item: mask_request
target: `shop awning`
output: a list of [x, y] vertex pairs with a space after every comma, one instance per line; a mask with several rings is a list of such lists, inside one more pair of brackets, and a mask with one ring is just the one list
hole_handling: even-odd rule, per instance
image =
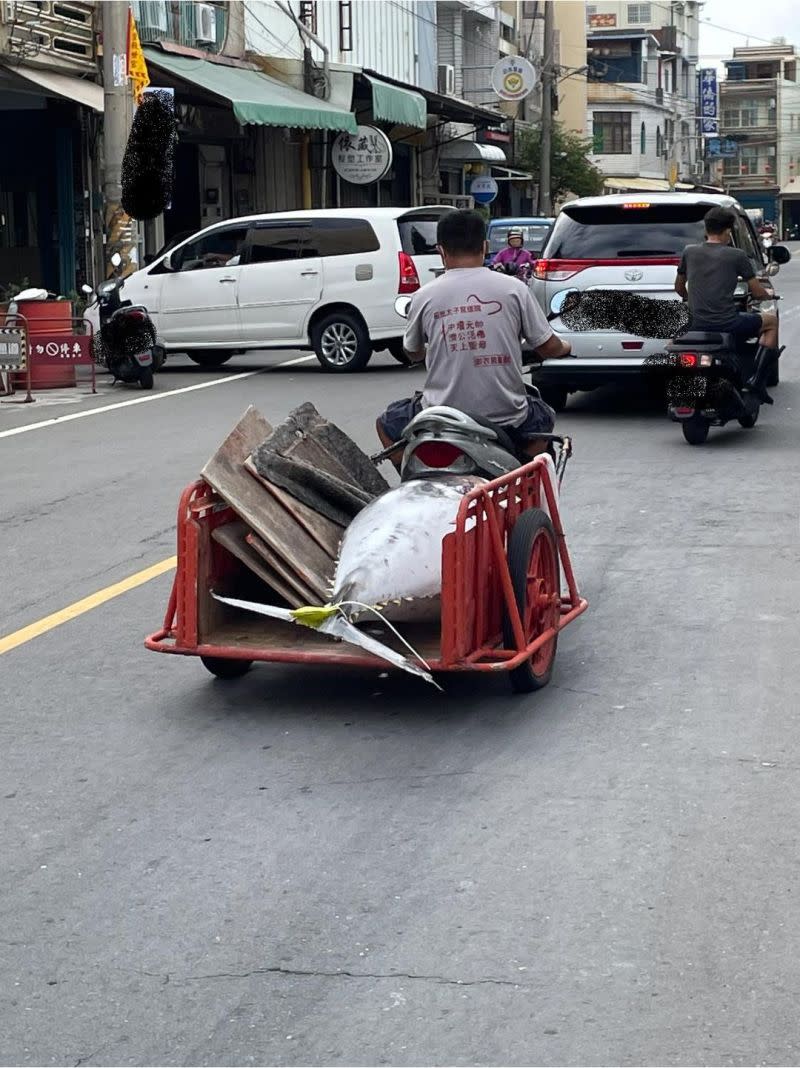
[[204, 91], [231, 104], [236, 118], [240, 124], [356, 132], [357, 124], [353, 114], [298, 90], [256, 70], [219, 64], [206, 60], [172, 54], [152, 49], [144, 49], [147, 62]]
[[[467, 122], [474, 126], [497, 126], [506, 121], [507, 116], [461, 99], [444, 95], [418, 86], [417, 92], [426, 101], [428, 113], [455, 121]], [[405, 88], [403, 83], [373, 70], [365, 69], [363, 73], [371, 78], [379, 79], [382, 83], [399, 88]]]
[[[619, 192], [630, 191], [653, 192], [670, 192], [670, 183], [665, 179], [653, 179], [634, 177], [630, 178], [607, 178], [604, 182], [604, 188]], [[675, 191], [690, 191], [696, 189], [695, 185], [688, 183], [677, 182], [674, 187]]]
[[440, 153], [440, 159], [461, 162], [473, 162], [506, 163], [505, 153], [499, 146], [490, 144], [483, 144], [464, 138], [460, 138], [443, 144]]
[[493, 173], [497, 180], [514, 181], [533, 181], [533, 174], [526, 172], [517, 169], [494, 165], [490, 166]]
[[37, 85], [48, 94], [60, 96], [102, 113], [104, 109], [104, 94], [102, 86], [84, 79], [19, 65], [13, 68], [13, 73]]
[[366, 73], [363, 76], [370, 85], [372, 94], [372, 110], [374, 119], [414, 128], [427, 129], [427, 106], [424, 96], [409, 89], [402, 88]]

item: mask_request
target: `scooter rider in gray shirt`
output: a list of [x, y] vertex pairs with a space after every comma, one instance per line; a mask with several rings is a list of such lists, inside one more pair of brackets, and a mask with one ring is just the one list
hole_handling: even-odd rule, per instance
[[759, 300], [769, 300], [775, 295], [756, 278], [753, 265], [744, 251], [731, 246], [735, 217], [730, 210], [714, 206], [704, 216], [706, 240], [703, 244], [688, 245], [682, 254], [674, 289], [689, 304], [692, 330], [729, 333], [742, 340], [758, 337], [759, 343], [752, 373], [744, 387], [769, 405], [773, 403], [766, 390], [767, 379], [782, 350], [778, 349], [778, 319], [774, 313], [743, 313], [738, 310], [734, 295], [740, 277], [746, 282], [752, 296]]
[[[539, 397], [527, 392], [523, 376], [521, 338], [525, 337], [541, 359], [571, 356], [571, 347], [556, 335], [526, 285], [515, 278], [485, 269], [486, 223], [476, 211], [452, 211], [438, 221], [437, 242], [446, 269], [444, 275], [418, 289], [411, 301], [403, 346], [411, 363], [426, 362], [427, 377], [421, 394], [391, 403], [375, 425], [384, 449], [401, 440], [404, 429], [421, 409], [436, 405], [448, 405], [466, 413], [478, 415], [504, 428], [521, 452], [532, 457], [548, 446], [539, 435], [552, 432], [555, 419], [553, 410]], [[400, 461], [399, 451], [389, 456], [396, 466]]]

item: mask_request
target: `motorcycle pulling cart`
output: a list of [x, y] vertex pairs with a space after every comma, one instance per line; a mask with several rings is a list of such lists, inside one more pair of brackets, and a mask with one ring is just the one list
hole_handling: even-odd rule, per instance
[[[551, 674], [560, 630], [586, 610], [588, 602], [579, 593], [562, 525], [556, 489], [548, 460], [541, 457], [475, 488], [462, 499], [453, 529], [442, 541], [441, 615], [437, 623], [399, 624], [400, 632], [433, 672], [507, 672], [514, 692], [530, 692], [547, 684]], [[386, 665], [381, 659], [306, 627], [299, 627], [232, 608], [218, 601], [213, 594], [239, 593], [247, 579], [245, 567], [213, 535], [217, 529], [236, 521], [235, 513], [205, 481], [197, 480], [182, 493], [178, 511], [177, 568], [163, 626], [145, 641], [148, 650], [200, 658], [207, 669], [218, 678], [232, 679], [243, 675], [255, 661], [352, 667], [385, 671]], [[562, 443], [556, 470], [560, 481], [571, 447], [569, 439], [557, 439]], [[384, 640], [394, 643], [389, 630]]]

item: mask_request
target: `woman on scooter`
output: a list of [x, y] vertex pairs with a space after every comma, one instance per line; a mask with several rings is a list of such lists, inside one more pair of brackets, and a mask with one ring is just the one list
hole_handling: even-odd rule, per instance
[[521, 227], [511, 227], [508, 232], [507, 239], [507, 247], [499, 251], [492, 260], [491, 268], [503, 270], [509, 265], [513, 265], [516, 269], [516, 276], [527, 282], [532, 272], [535, 261], [530, 252], [524, 248], [524, 235]]

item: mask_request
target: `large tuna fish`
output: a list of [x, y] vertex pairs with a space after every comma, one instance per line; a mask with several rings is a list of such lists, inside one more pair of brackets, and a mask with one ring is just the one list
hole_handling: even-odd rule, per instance
[[364, 649], [402, 669], [434, 682], [426, 669], [355, 626], [353, 620], [382, 619], [405, 622], [437, 619], [440, 612], [442, 540], [455, 526], [457, 512], [464, 495], [487, 480], [479, 477], [452, 476], [434, 480], [416, 480], [404, 483], [374, 499], [351, 521], [342, 540], [330, 604], [293, 610], [214, 595], [224, 603], [284, 621], [306, 625]]
[[[464, 495], [488, 480], [475, 476], [444, 476], [437, 479], [408, 481], [382, 494], [360, 511], [348, 526], [342, 541], [329, 605], [290, 609], [213, 595], [226, 604], [284, 621], [311, 627], [363, 649], [401, 669], [434, 682], [424, 662], [411, 660], [355, 626], [355, 621], [378, 620], [378, 615], [388, 622], [432, 621], [440, 618], [442, 539], [454, 529], [458, 510]], [[546, 457], [547, 472], [557, 496], [557, 482], [552, 461]]]

